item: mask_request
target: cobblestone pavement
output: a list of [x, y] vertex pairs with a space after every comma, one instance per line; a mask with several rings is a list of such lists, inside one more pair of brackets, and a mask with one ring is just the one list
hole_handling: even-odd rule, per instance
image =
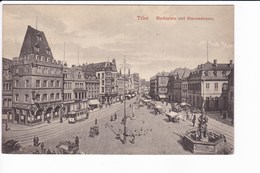
[[[132, 100], [127, 102], [126, 112], [128, 116], [127, 123], [127, 133], [128, 135], [126, 144], [122, 144], [123, 134], [122, 136], [123, 126], [121, 123], [123, 116], [123, 104], [117, 104], [107, 108], [92, 112], [89, 119], [75, 124], [70, 124], [66, 121], [59, 123], [57, 121], [47, 125], [42, 125], [36, 126], [31, 129], [24, 128], [18, 128], [7, 132], [3, 131], [3, 141], [10, 139], [18, 139], [24, 148], [18, 153], [31, 153], [37, 149], [40, 150], [40, 147], [32, 147], [33, 136], [37, 135], [40, 139], [40, 142], [44, 142], [45, 148], [57, 152], [56, 146], [61, 141], [75, 141], [75, 137], [79, 136], [79, 148], [82, 153], [91, 154], [193, 154], [184, 148], [181, 143], [181, 140], [186, 131], [192, 128], [192, 123], [189, 121], [184, 121], [182, 120], [178, 123], [168, 122], [168, 118], [164, 115], [154, 115], [153, 111], [145, 107], [141, 107], [135, 111], [135, 118], [132, 117], [132, 109], [129, 105], [134, 101]], [[209, 120], [209, 128], [213, 129], [226, 134], [228, 144], [233, 148], [233, 139], [234, 135], [232, 126], [229, 126], [211, 118]], [[91, 126], [93, 126], [97, 117], [100, 134], [93, 138], [89, 137], [89, 131]], [[115, 121], [111, 121], [111, 116], [116, 112], [118, 116]], [[134, 143], [131, 136], [131, 135], [135, 135]], [[120, 134], [120, 139], [118, 138], [116, 134]]]

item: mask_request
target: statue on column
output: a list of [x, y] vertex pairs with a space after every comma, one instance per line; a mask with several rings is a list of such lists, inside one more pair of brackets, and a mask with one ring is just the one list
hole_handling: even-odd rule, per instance
[[207, 129], [208, 117], [205, 115], [204, 102], [203, 100], [202, 108], [202, 112], [198, 119], [198, 135], [200, 140], [202, 140], [202, 139], [207, 137]]

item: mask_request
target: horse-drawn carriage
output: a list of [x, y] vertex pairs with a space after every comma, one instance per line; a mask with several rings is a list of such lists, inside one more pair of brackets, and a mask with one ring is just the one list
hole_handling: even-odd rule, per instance
[[90, 137], [94, 138], [95, 136], [99, 135], [99, 127], [95, 125], [95, 126], [90, 127], [89, 136]]

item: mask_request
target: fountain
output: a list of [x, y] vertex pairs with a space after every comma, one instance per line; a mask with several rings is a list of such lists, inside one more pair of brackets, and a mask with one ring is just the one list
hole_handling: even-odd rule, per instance
[[198, 127], [195, 129], [188, 130], [183, 138], [183, 142], [186, 147], [193, 153], [198, 154], [216, 154], [220, 152], [224, 148], [226, 140], [224, 135], [212, 130], [208, 129], [207, 125], [208, 121], [208, 117], [205, 115], [204, 104], [202, 106], [202, 112], [198, 119]]

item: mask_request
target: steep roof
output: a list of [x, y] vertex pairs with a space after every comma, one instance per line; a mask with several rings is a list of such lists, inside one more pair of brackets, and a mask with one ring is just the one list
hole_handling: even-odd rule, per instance
[[[20, 53], [20, 57], [22, 57], [25, 55], [31, 54], [35, 54], [41, 56], [49, 57], [49, 58], [53, 59], [53, 58], [50, 47], [45, 36], [44, 32], [33, 28], [30, 26], [28, 26], [21, 49]], [[38, 48], [39, 50], [39, 51], [37, 50]]]
[[98, 71], [109, 70], [117, 72], [115, 71], [117, 71], [116, 64], [115, 64], [111, 62], [101, 62], [99, 63], [94, 63], [88, 64], [83, 66], [83, 71], [93, 71], [97, 72]]
[[185, 67], [186, 68], [176, 68], [175, 70], [170, 72], [169, 76], [177, 76], [180, 78], [178, 79], [183, 79], [187, 78], [190, 74], [191, 70]]

